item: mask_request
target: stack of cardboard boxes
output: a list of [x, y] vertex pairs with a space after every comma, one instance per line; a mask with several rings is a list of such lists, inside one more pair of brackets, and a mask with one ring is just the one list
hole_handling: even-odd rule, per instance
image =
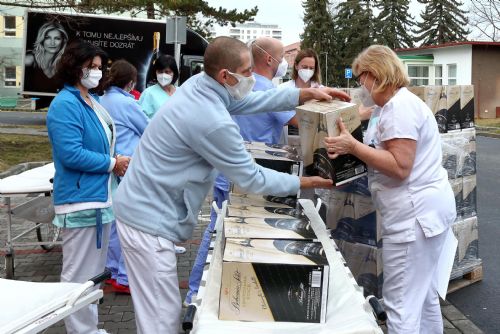
[[[219, 320], [259, 321], [278, 321], [324, 323], [326, 319], [326, 310], [329, 273], [329, 268], [322, 244], [318, 241], [309, 221], [298, 206], [296, 197], [280, 197], [243, 194], [233, 187], [224, 224], [224, 243], [221, 287], [219, 305]], [[247, 142], [246, 147], [259, 165], [300, 176], [302, 172], [302, 162], [295, 149], [289, 146]]]
[[[435, 115], [441, 133], [443, 157], [443, 167], [447, 170], [450, 183], [455, 195], [457, 218], [452, 228], [459, 242], [451, 277], [452, 279], [460, 277], [481, 265], [481, 260], [478, 255], [478, 230], [476, 192], [476, 135], [474, 125], [474, 86], [470, 85], [455, 86], [433, 86], [411, 87], [410, 90], [420, 97], [428, 105]], [[437, 103], [435, 97], [439, 95], [440, 97]], [[446, 123], [440, 123], [440, 120], [446, 120]]]
[[304, 322], [325, 323], [329, 270], [328, 263], [321, 243], [316, 240], [316, 236], [307, 218], [296, 208], [274, 203], [257, 196], [232, 194], [231, 199], [232, 205], [228, 205], [228, 217], [224, 222], [225, 245], [223, 255], [219, 316], [221, 320]]

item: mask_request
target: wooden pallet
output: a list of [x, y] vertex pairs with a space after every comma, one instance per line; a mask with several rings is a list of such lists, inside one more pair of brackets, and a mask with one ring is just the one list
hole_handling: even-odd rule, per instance
[[471, 271], [463, 275], [462, 278], [458, 278], [450, 281], [448, 288], [448, 294], [456, 291], [472, 284], [478, 282], [482, 280], [483, 276], [482, 264], [477, 266]]

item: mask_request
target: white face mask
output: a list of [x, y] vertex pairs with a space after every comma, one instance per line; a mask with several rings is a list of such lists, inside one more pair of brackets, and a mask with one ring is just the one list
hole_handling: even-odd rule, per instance
[[168, 85], [172, 82], [173, 76], [166, 73], [160, 73], [158, 74], [157, 75], [157, 80], [159, 84], [163, 87]]
[[365, 107], [370, 107], [376, 105], [376, 104], [373, 99], [371, 94], [373, 90], [374, 84], [375, 86], [375, 81], [374, 81], [370, 92], [363, 83], [363, 85], [361, 85], [361, 90], [360, 99], [362, 103]]
[[311, 79], [314, 74], [314, 70], [308, 69], [302, 69], [298, 70], [298, 75], [301, 79], [302, 81], [307, 82]]
[[83, 75], [81, 79], [81, 84], [88, 89], [96, 88], [99, 84], [99, 82], [102, 77], [102, 71], [97, 69], [92, 69], [84, 68], [83, 70], [82, 68]]
[[285, 75], [286, 75], [288, 67], [288, 62], [283, 58], [277, 69], [277, 70], [274, 76], [275, 78], [282, 77]]
[[253, 75], [248, 77], [235, 73], [228, 71], [228, 73], [238, 80], [238, 83], [233, 86], [231, 86], [225, 82], [224, 85], [227, 90], [232, 97], [237, 100], [240, 100], [247, 96], [251, 91], [255, 83], [255, 79]]

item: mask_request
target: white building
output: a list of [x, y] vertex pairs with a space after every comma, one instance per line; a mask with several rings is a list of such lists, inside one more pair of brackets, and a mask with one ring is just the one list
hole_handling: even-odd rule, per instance
[[24, 8], [0, 6], [0, 97], [17, 97], [20, 92], [22, 65], [23, 36], [24, 24]]
[[236, 38], [244, 42], [247, 42], [255, 39], [259, 37], [270, 37], [282, 40], [282, 29], [278, 25], [272, 24], [262, 24], [255, 22], [246, 22], [248, 23], [238, 24], [234, 27], [230, 25], [222, 27], [216, 27], [214, 30], [214, 37], [221, 36], [227, 36], [231, 37]]
[[412, 85], [474, 85], [475, 99], [475, 108], [476, 116], [483, 118], [491, 118], [500, 117], [500, 42], [466, 41], [468, 42], [460, 42], [406, 49], [399, 49], [395, 51], [406, 66]]

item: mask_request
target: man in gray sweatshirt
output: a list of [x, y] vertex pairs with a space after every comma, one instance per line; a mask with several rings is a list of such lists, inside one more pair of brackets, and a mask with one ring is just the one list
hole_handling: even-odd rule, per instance
[[229, 37], [218, 37], [207, 47], [204, 57], [205, 72], [194, 76], [184, 83], [167, 103], [162, 106], [144, 133], [128, 169], [113, 199], [116, 222], [129, 275], [129, 283], [135, 310], [138, 333], [177, 333], [179, 328], [181, 305], [178, 283], [174, 243], [185, 241], [190, 238], [203, 202], [215, 179], [217, 169], [241, 188], [249, 193], [285, 196], [296, 194], [299, 188], [330, 187], [333, 182], [319, 177], [299, 177], [266, 169], [256, 164], [245, 148], [238, 127], [231, 118], [231, 115], [290, 110], [310, 99], [329, 99], [333, 97], [350, 100], [345, 93], [329, 88], [269, 90], [264, 92], [250, 92], [255, 81], [252, 75], [251, 55], [246, 45], [240, 41]]

